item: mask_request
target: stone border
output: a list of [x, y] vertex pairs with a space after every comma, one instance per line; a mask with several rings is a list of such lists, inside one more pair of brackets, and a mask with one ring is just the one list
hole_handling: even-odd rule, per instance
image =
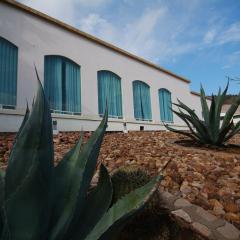
[[168, 192], [162, 192], [161, 195], [162, 199], [166, 206], [170, 211], [170, 217], [180, 224], [182, 226], [190, 229], [197, 233], [202, 237], [206, 239], [213, 240], [240, 240], [240, 231], [236, 227], [225, 220], [217, 217], [211, 214], [207, 211], [200, 207], [191, 203], [185, 199], [184, 199], [179, 195], [173, 195]]

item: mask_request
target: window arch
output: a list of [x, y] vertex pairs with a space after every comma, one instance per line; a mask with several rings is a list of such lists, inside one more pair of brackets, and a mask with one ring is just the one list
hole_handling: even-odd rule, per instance
[[108, 108], [108, 112], [110, 117], [118, 118], [122, 118], [122, 99], [121, 82], [121, 78], [116, 74], [110, 71], [104, 70], [100, 70], [102, 71], [98, 71], [97, 75], [98, 81], [98, 100], [99, 116], [103, 115], [105, 110], [106, 102], [107, 100]]
[[4, 38], [0, 37], [0, 105], [1, 105], [5, 108], [15, 108], [16, 104], [17, 86], [17, 73], [18, 51], [18, 47]]
[[173, 114], [171, 108], [172, 108], [171, 93], [169, 90], [162, 88], [163, 89], [159, 89], [158, 94], [159, 92], [159, 99], [160, 113], [160, 117], [161, 121], [173, 122]]
[[46, 95], [49, 100], [51, 110], [54, 112], [64, 113], [79, 114], [81, 113], [81, 87], [80, 70], [80, 66], [71, 60], [67, 58], [62, 56], [52, 55], [47, 55], [44, 59], [44, 88]]
[[136, 80], [134, 81], [133, 82], [133, 92], [134, 112], [134, 116], [136, 120], [152, 120], [151, 104], [150, 93], [150, 86], [145, 83], [141, 81], [137, 80]]

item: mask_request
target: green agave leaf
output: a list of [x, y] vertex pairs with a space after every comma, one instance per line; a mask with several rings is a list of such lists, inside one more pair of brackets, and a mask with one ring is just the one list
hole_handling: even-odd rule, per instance
[[237, 109], [240, 104], [240, 93], [238, 96], [223, 118], [223, 121], [221, 127], [220, 126], [222, 118], [221, 115], [221, 110], [225, 100], [229, 84], [229, 81], [227, 85], [222, 94], [220, 87], [217, 96], [212, 96], [212, 101], [209, 109], [203, 87], [201, 85], [201, 102], [203, 114], [203, 120], [199, 119], [195, 112], [183, 103], [178, 99], [178, 104], [172, 104], [179, 107], [179, 112], [173, 111], [176, 115], [184, 121], [188, 127], [191, 133], [187, 133], [183, 131], [174, 129], [168, 126], [167, 127], [168, 130], [185, 135], [191, 138], [206, 144], [221, 145], [235, 134], [235, 131], [238, 132], [238, 127], [236, 128], [233, 127], [232, 119]]
[[[212, 123], [210, 123], [212, 127], [211, 127], [214, 137], [213, 142], [215, 145], [217, 141], [218, 143], [222, 137], [221, 135], [220, 137], [220, 132], [221, 114], [221, 110], [225, 100], [229, 82], [222, 94], [221, 92], [221, 88], [219, 88], [218, 94], [217, 96], [213, 96], [212, 98], [214, 102], [215, 106], [215, 115], [214, 119]], [[212, 105], [214, 103], [211, 103], [211, 107]]]
[[0, 205], [2, 209], [3, 205], [4, 199], [4, 193], [5, 191], [4, 186], [5, 188], [4, 184], [4, 181], [5, 173], [1, 168], [0, 171]]
[[5, 171], [4, 171], [0, 169], [0, 204], [1, 208], [0, 213], [0, 239], [3, 240], [9, 240], [10, 234], [9, 236], [9, 232], [8, 225], [6, 223], [6, 213], [4, 208], [4, 204], [5, 186], [5, 179], [4, 181], [5, 175]]
[[205, 121], [207, 124], [208, 126], [209, 124], [209, 110], [208, 105], [206, 99], [205, 92], [201, 84], [200, 93], [201, 97], [199, 98], [201, 99], [202, 111], [203, 117]]
[[183, 117], [191, 123], [198, 133], [199, 136], [202, 140], [206, 141], [210, 138], [207, 130], [205, 125], [203, 124], [201, 120], [198, 119], [198, 120], [186, 114], [184, 114], [183, 112], [181, 113]]
[[29, 117], [30, 111], [29, 112], [28, 102], [27, 104], [26, 111], [24, 117], [24, 118], [17, 134], [15, 138], [15, 142], [16, 142], [18, 138], [22, 131], [22, 130], [24, 127]]
[[217, 143], [216, 144], [216, 145], [220, 145], [219, 146], [223, 144], [226, 140], [225, 140], [227, 135], [230, 130], [231, 132], [231, 128], [232, 130], [234, 126], [233, 121], [231, 121], [230, 124], [220, 131]]
[[227, 126], [229, 125], [237, 109], [240, 104], [240, 93], [239, 93], [236, 99], [229, 109], [228, 110], [225, 115], [223, 121], [221, 128], [221, 131]]
[[51, 117], [47, 101], [44, 94], [39, 78], [38, 79], [38, 89], [37, 98], [30, 116], [25, 116], [26, 121], [23, 125], [20, 133], [10, 155], [9, 162], [6, 172], [5, 181], [5, 202], [4, 206], [6, 213], [7, 222], [4, 232], [8, 232], [5, 230], [8, 226], [11, 234], [11, 239], [24, 240], [32, 239], [36, 240], [41, 239], [46, 239], [46, 235], [51, 207], [51, 201], [53, 173], [53, 151], [52, 130]]
[[[193, 121], [198, 123], [200, 124], [199, 127], [202, 128], [198, 131], [202, 132], [201, 131], [201, 129], [203, 130], [205, 131], [205, 126], [196, 114], [194, 110], [193, 110], [188, 107], [178, 99], [179, 104], [174, 104], [173, 102], [173, 105], [175, 105], [179, 107], [179, 108], [184, 110], [189, 114], [188, 117], [189, 119], [189, 116], [192, 120], [191, 122]], [[185, 113], [181, 111], [182, 115], [183, 113], [185, 117], [186, 116], [188, 115], [186, 114]]]
[[199, 138], [204, 139], [209, 138], [209, 135], [206, 128], [205, 124], [199, 119], [194, 110], [191, 109], [183, 103], [178, 99], [179, 104], [173, 104], [180, 108], [184, 109], [189, 115], [186, 114], [181, 111], [182, 117], [183, 117], [187, 120], [195, 127], [197, 131], [196, 134], [197, 134]]
[[195, 139], [193, 140], [200, 140], [200, 138], [198, 134], [194, 131], [191, 125], [188, 121], [184, 116], [182, 111], [179, 109], [179, 112], [178, 112], [174, 110], [171, 111], [174, 113], [185, 122], [189, 129], [191, 133], [193, 138]]
[[64, 156], [62, 160], [55, 168], [55, 187], [54, 196], [55, 202], [52, 213], [52, 217], [51, 219], [53, 231], [50, 236], [50, 239], [58, 239], [57, 236], [63, 234], [66, 230], [72, 219], [73, 214], [76, 204], [79, 191], [80, 181], [83, 173], [79, 169], [78, 164], [80, 152], [83, 141], [83, 133], [80, 138], [76, 145]]
[[173, 103], [173, 105], [175, 105], [183, 109], [188, 112], [190, 116], [191, 116], [197, 120], [200, 120], [198, 116], [196, 114], [194, 110], [190, 108], [178, 99], [177, 100], [179, 104]]
[[4, 224], [4, 219], [5, 221], [4, 215], [4, 211], [3, 207], [4, 203], [4, 179], [5, 173], [4, 171], [0, 169], [0, 210], [1, 208], [0, 213], [0, 237], [1, 235], [3, 230]]
[[239, 123], [238, 121], [236, 125], [232, 127], [232, 130], [229, 135], [225, 136], [224, 142], [226, 142], [227, 141], [235, 135], [240, 131], [240, 120]]
[[164, 125], [168, 130], [174, 132], [188, 137], [192, 139], [193, 140], [197, 140], [195, 136], [191, 133], [181, 130], [178, 130], [173, 128], [166, 124], [167, 125]]
[[[22, 131], [23, 127], [25, 126], [25, 124], [27, 121], [29, 117], [30, 111], [29, 112], [28, 102], [27, 105], [23, 121], [22, 122], [18, 132], [17, 133], [15, 139], [13, 143], [13, 149], [14, 147], [16, 144], [16, 142], [19, 136]], [[14, 150], [12, 150], [10, 154], [11, 155], [11, 154], [13, 151]], [[12, 157], [10, 155], [10, 158]]]
[[50, 235], [49, 240], [56, 240], [65, 239], [73, 233], [76, 228], [75, 227], [79, 222], [79, 218], [81, 215], [86, 199], [87, 191], [89, 187], [92, 177], [94, 173], [100, 148], [107, 125], [108, 113], [106, 107], [106, 112], [103, 119], [100, 124], [98, 128], [91, 136], [87, 143], [85, 144], [80, 153], [80, 142], [77, 147], [72, 151], [69, 154], [63, 161], [63, 163], [61, 163], [56, 167], [55, 172], [57, 180], [57, 184], [58, 194], [56, 194], [56, 198], [58, 201], [59, 196], [65, 197], [62, 204], [63, 208], [58, 207], [55, 211], [54, 216], [59, 216], [54, 223], [53, 229]]
[[212, 96], [212, 100], [210, 108], [209, 117], [209, 122], [207, 128], [208, 133], [211, 139], [211, 142], [215, 143], [217, 141], [219, 133], [219, 128], [215, 128], [218, 126], [216, 126], [217, 124], [215, 123], [216, 109], [215, 99], [213, 95]]
[[[39, 163], [35, 163], [37, 164], [33, 164], [27, 173], [23, 184], [19, 187], [18, 191], [10, 198], [4, 202], [3, 213], [4, 220], [3, 233], [1, 239], [3, 240], [8, 239], [21, 240], [28, 239], [26, 240], [35, 239], [39, 239], [44, 238], [48, 235], [45, 232], [46, 228], [41, 231], [41, 228], [36, 226], [41, 223], [39, 217], [41, 213], [34, 209], [40, 206], [42, 211], [44, 211], [44, 208], [38, 204], [38, 198], [42, 196], [34, 194], [32, 196], [28, 194], [33, 192], [33, 188], [32, 184], [37, 182], [36, 180], [36, 176], [38, 173]], [[36, 233], [32, 231], [32, 228], [35, 229]], [[37, 215], [30, 215], [35, 214]], [[24, 205], [27, 204], [27, 206]]]
[[229, 83], [228, 81], [227, 85], [222, 94], [221, 93], [221, 89], [219, 89], [218, 96], [217, 96], [215, 101], [216, 107], [215, 124], [215, 128], [218, 129], [220, 128], [221, 118], [221, 113], [222, 107], [226, 98], [227, 90], [228, 92]]
[[98, 184], [96, 188], [90, 193], [88, 197], [81, 216], [80, 217], [80, 221], [76, 231], [73, 238], [70, 239], [77, 240], [85, 239], [85, 238], [101, 218], [103, 215], [108, 209], [111, 203], [113, 190], [112, 187], [111, 179], [106, 168], [102, 165], [101, 164], [100, 171], [100, 176]]
[[116, 202], [103, 216], [91, 232], [86, 238], [86, 240], [95, 240], [99, 239], [102, 235], [108, 233], [106, 232], [111, 230], [111, 229], [118, 221], [127, 216], [129, 217], [136, 213], [140, 208], [144, 206], [147, 201], [157, 189], [159, 182], [162, 178], [162, 176], [159, 176], [154, 178], [148, 183], [142, 187], [139, 188], [133, 191], [126, 195], [121, 199]]

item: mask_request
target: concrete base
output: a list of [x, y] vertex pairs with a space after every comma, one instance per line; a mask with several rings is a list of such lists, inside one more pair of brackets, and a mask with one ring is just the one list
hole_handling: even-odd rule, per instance
[[[101, 120], [100, 116], [92, 115], [93, 116], [85, 115], [81, 116], [77, 115], [73, 115], [57, 114], [53, 113], [52, 116], [53, 124], [53, 128], [55, 132], [61, 131], [65, 132], [66, 131], [94, 131], [98, 126]], [[153, 131], [166, 130], [162, 122], [150, 121], [152, 122], [144, 121], [137, 121], [133, 119], [119, 119], [109, 118], [107, 131], [119, 131], [123, 132], [144, 130], [142, 131]], [[25, 110], [1, 110], [0, 115], [0, 132], [17, 132], [20, 126], [24, 116]], [[181, 129], [186, 129], [186, 127], [182, 125], [171, 124], [176, 128]]]

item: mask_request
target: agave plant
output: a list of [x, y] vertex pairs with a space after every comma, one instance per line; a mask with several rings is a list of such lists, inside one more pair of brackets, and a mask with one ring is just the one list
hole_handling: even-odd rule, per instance
[[198, 142], [202, 144], [207, 144], [219, 146], [223, 145], [227, 141], [240, 131], [240, 121], [234, 125], [233, 117], [240, 103], [240, 93], [230, 107], [223, 118], [221, 116], [221, 112], [226, 96], [229, 83], [226, 87], [222, 93], [220, 88], [217, 96], [212, 95], [210, 107], [208, 106], [206, 98], [205, 92], [202, 86], [201, 87], [200, 95], [201, 101], [203, 119], [200, 119], [197, 115], [194, 110], [190, 108], [178, 99], [178, 104], [173, 104], [179, 108], [179, 112], [172, 110], [175, 114], [185, 122], [189, 129], [189, 132], [184, 131], [175, 129], [167, 125], [164, 126], [171, 131], [185, 135]]
[[16, 137], [15, 142], [10, 155], [9, 162], [6, 172], [0, 171], [0, 203], [1, 207], [0, 224], [0, 240], [82, 240], [111, 239], [120, 228], [127, 218], [135, 214], [144, 206], [145, 202], [149, 199], [156, 189], [159, 182], [160, 176], [154, 178], [145, 185], [126, 195], [109, 208], [112, 198], [112, 185], [110, 177], [106, 168], [102, 164], [100, 168], [100, 176], [98, 184], [94, 190], [89, 193], [88, 191], [95, 169], [100, 148], [107, 125], [108, 114], [106, 112], [98, 128], [91, 136], [88, 142], [84, 145], [82, 144], [83, 136], [76, 144], [63, 158], [61, 162], [56, 166], [54, 166], [54, 155], [52, 129], [52, 124], [48, 103], [46, 99], [40, 82], [38, 77], [38, 93], [31, 112], [27, 109], [22, 125]]

